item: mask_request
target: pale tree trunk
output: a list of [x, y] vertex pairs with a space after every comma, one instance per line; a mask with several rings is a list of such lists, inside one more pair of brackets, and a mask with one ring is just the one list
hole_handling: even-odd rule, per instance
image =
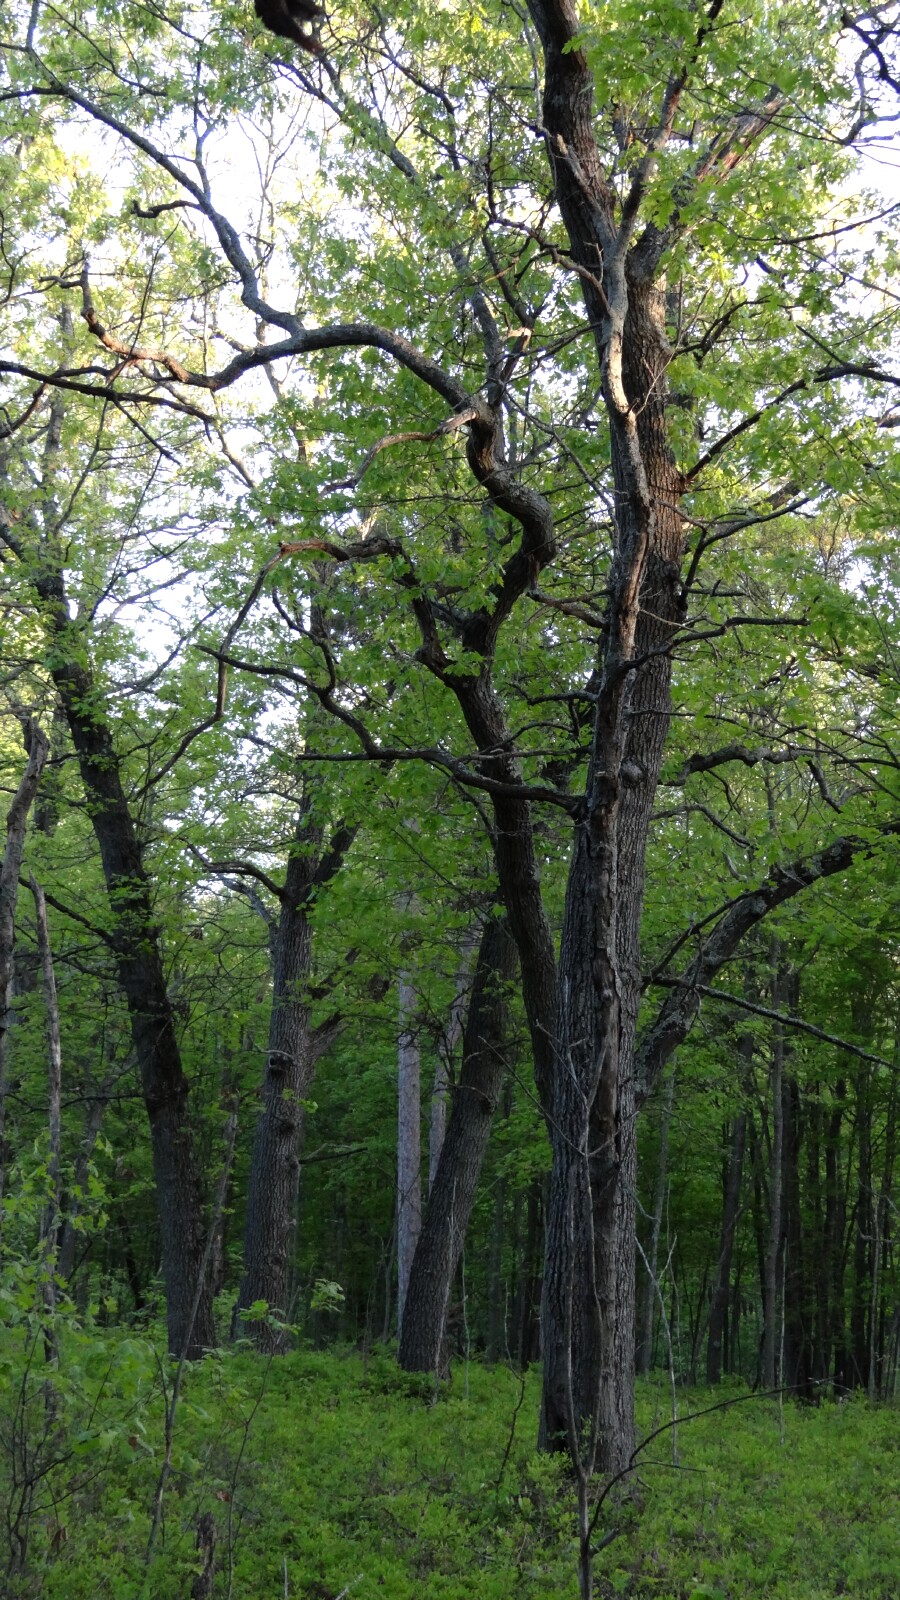
[[668, 1183], [668, 1142], [675, 1095], [675, 1072], [671, 1071], [666, 1081], [660, 1117], [658, 1159], [651, 1220], [651, 1228], [644, 1266], [644, 1295], [638, 1327], [639, 1332], [636, 1351], [636, 1372], [643, 1374], [649, 1372], [652, 1365], [656, 1303], [658, 1292], [657, 1275], [659, 1244]]
[[397, 1326], [402, 1339], [406, 1300], [414, 1256], [421, 1231], [422, 1210], [421, 1193], [421, 1064], [417, 1025], [417, 995], [405, 971], [398, 979], [398, 1103], [397, 1146]]
[[440, 1372], [445, 1364], [443, 1348], [447, 1311], [507, 1065], [508, 1045], [508, 988], [516, 972], [517, 949], [504, 921], [490, 920], [484, 929], [474, 977], [464, 1035], [462, 1070], [454, 1093], [452, 1113], [425, 1219], [411, 1267], [402, 1322], [399, 1362], [407, 1370]]

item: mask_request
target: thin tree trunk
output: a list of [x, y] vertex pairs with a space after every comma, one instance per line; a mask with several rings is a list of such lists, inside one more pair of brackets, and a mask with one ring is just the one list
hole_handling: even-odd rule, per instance
[[742, 1111], [735, 1116], [731, 1132], [729, 1158], [723, 1197], [723, 1210], [718, 1263], [709, 1314], [706, 1371], [706, 1382], [711, 1385], [719, 1383], [722, 1375], [722, 1350], [728, 1313], [731, 1266], [735, 1233], [740, 1210], [740, 1197], [747, 1119], [746, 1112]]
[[883, 1173], [877, 1203], [873, 1194], [873, 1250], [872, 1289], [870, 1319], [870, 1348], [868, 1394], [871, 1401], [889, 1398], [883, 1381], [886, 1367], [885, 1327], [886, 1321], [882, 1304], [881, 1277], [889, 1265], [890, 1222], [896, 1139], [897, 1085], [895, 1076], [889, 1084]]
[[[784, 1189], [785, 1220], [784, 1237], [785, 1260], [781, 1278], [784, 1288], [783, 1324], [784, 1358], [782, 1381], [800, 1398], [810, 1399], [812, 1393], [813, 1332], [815, 1320], [814, 1295], [808, 1274], [808, 1243], [801, 1204], [800, 1161], [804, 1130], [803, 1107], [799, 1085], [792, 1076], [785, 1080]], [[798, 1009], [793, 996], [790, 1003], [792, 1012]]]
[[27, 753], [26, 765], [7, 814], [5, 846], [0, 871], [0, 1239], [2, 1239], [2, 1207], [5, 1183], [6, 1153], [5, 1127], [6, 1123], [7, 1045], [12, 1015], [13, 981], [13, 964], [15, 944], [15, 916], [29, 811], [34, 801], [49, 752], [49, 741], [35, 720], [31, 719], [23, 728]]
[[827, 1253], [823, 1268], [829, 1267], [829, 1301], [828, 1356], [836, 1391], [847, 1387], [847, 1368], [844, 1313], [845, 1260], [843, 1250], [846, 1215], [845, 1187], [841, 1174], [841, 1133], [846, 1096], [846, 1082], [839, 1077], [835, 1085], [833, 1106], [828, 1123], [825, 1155], [826, 1193], [825, 1233]]
[[868, 1322], [870, 1310], [873, 1255], [871, 1233], [873, 1206], [873, 1184], [871, 1134], [871, 1076], [869, 1066], [861, 1064], [856, 1074], [856, 1129], [858, 1144], [858, 1167], [853, 1259], [853, 1294], [851, 1310], [851, 1340], [854, 1388], [866, 1388], [868, 1376], [869, 1338]]
[[15, 940], [15, 917], [29, 811], [34, 801], [49, 751], [49, 741], [37, 723], [32, 718], [25, 727], [25, 737], [28, 759], [6, 817], [6, 835], [3, 859], [0, 865], [0, 1073], [4, 1064], [6, 1034], [9, 1026]]
[[526, 1205], [525, 1234], [520, 1281], [514, 1323], [514, 1353], [517, 1365], [524, 1371], [540, 1354], [540, 1324], [542, 1221], [546, 1213], [547, 1180], [533, 1178], [528, 1188]]
[[506, 1288], [503, 1274], [507, 1189], [506, 1176], [499, 1176], [495, 1183], [493, 1217], [488, 1260], [488, 1311], [485, 1356], [487, 1363], [494, 1364], [501, 1360], [508, 1343]]
[[650, 1236], [645, 1254], [644, 1287], [637, 1338], [635, 1366], [637, 1374], [645, 1374], [650, 1371], [653, 1358], [656, 1298], [658, 1290], [657, 1271], [659, 1244], [668, 1183], [668, 1152], [669, 1134], [675, 1095], [675, 1073], [673, 1069], [666, 1081], [660, 1117], [658, 1159], [652, 1211]]
[[56, 1260], [61, 1198], [61, 1136], [62, 1056], [58, 1000], [45, 896], [42, 888], [31, 874], [30, 885], [35, 907], [38, 954], [41, 968], [46, 1027], [48, 1074], [48, 1148], [46, 1205], [41, 1225], [42, 1280], [41, 1289], [44, 1309], [49, 1321], [44, 1335], [47, 1358], [55, 1364], [58, 1354], [52, 1318], [56, 1308]]
[[421, 1059], [417, 1027], [417, 995], [405, 971], [398, 979], [398, 1105], [397, 1144], [397, 1326], [402, 1341], [407, 1294], [422, 1221], [421, 1170]]
[[516, 948], [505, 921], [491, 920], [485, 925], [476, 966], [464, 1036], [463, 1064], [441, 1157], [410, 1274], [401, 1331], [399, 1359], [402, 1368], [418, 1371], [441, 1371], [446, 1316], [495, 1111], [500, 1095], [507, 1062], [508, 1001], [505, 991], [516, 972]]
[[[763, 1309], [762, 1382], [765, 1389], [775, 1389], [780, 1379], [778, 1364], [780, 1319], [779, 1312], [779, 1269], [783, 1240], [783, 1158], [784, 1124], [783, 1085], [784, 1042], [781, 1024], [776, 1024], [772, 1045], [770, 1069], [770, 1099], [772, 1122], [769, 1170], [769, 1218], [763, 1276]], [[773, 963], [773, 1009], [777, 1009], [779, 993], [776, 967]]]
[[78, 1231], [74, 1224], [80, 1211], [81, 1199], [88, 1183], [90, 1164], [105, 1112], [112, 1094], [113, 1078], [110, 1073], [96, 1093], [90, 1097], [73, 1178], [72, 1188], [67, 1199], [58, 1252], [57, 1275], [64, 1283], [69, 1284], [75, 1272]]

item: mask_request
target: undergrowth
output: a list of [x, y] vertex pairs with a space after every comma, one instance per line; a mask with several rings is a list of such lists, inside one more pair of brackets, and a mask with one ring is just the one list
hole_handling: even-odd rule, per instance
[[[171, 1472], [152, 1561], [145, 1559], [164, 1445], [164, 1397], [173, 1370], [150, 1341], [68, 1327], [60, 1340], [60, 1369], [51, 1372], [35, 1328], [6, 1330], [0, 1348], [0, 1591], [6, 1600], [188, 1600], [204, 1562], [194, 1546], [199, 1518], [212, 1512], [217, 1534], [214, 1600], [533, 1600], [577, 1595], [573, 1504], [562, 1467], [533, 1451], [539, 1378], [470, 1364], [443, 1387], [399, 1373], [389, 1353], [300, 1351], [268, 1363], [244, 1350], [221, 1352], [188, 1372], [175, 1424]], [[897, 1412], [857, 1400], [803, 1407], [762, 1400], [685, 1423], [653, 1444], [642, 1458], [635, 1494], [615, 1511], [621, 1531], [597, 1559], [597, 1590], [601, 1600], [736, 1600], [757, 1595], [772, 1600], [895, 1600], [900, 1593], [900, 1435]], [[648, 1382], [639, 1389], [639, 1421], [644, 1432], [665, 1418], [665, 1388]], [[678, 1408], [684, 1414], [722, 1396], [682, 1391]], [[617, 1524], [605, 1519], [597, 1537]]]

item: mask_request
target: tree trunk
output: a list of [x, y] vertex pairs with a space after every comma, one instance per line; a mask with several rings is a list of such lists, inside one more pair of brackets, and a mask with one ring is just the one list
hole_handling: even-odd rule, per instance
[[541, 1441], [578, 1451], [584, 1468], [615, 1472], [626, 1466], [635, 1446], [633, 1406], [636, 1134], [635, 1035], [640, 992], [639, 932], [643, 903], [647, 834], [668, 723], [671, 668], [665, 649], [678, 617], [677, 574], [682, 548], [678, 476], [665, 445], [664, 404], [665, 334], [662, 299], [654, 286], [631, 282], [621, 350], [623, 391], [633, 399], [646, 479], [637, 485], [632, 433], [622, 417], [613, 428], [613, 457], [619, 512], [607, 631], [601, 643], [594, 731], [583, 811], [577, 821], [559, 957], [556, 1058], [548, 1121], [553, 1155], [543, 1305], [544, 1394]]
[[112, 1094], [113, 1078], [111, 1072], [95, 1094], [89, 1097], [79, 1152], [74, 1171], [72, 1188], [64, 1207], [65, 1215], [61, 1232], [57, 1264], [57, 1274], [64, 1283], [70, 1284], [76, 1265], [76, 1255], [79, 1233], [74, 1225], [80, 1209], [80, 1198], [87, 1186], [91, 1159], [99, 1134], [103, 1116]]
[[658, 1160], [651, 1221], [651, 1229], [644, 1266], [644, 1294], [639, 1323], [635, 1365], [637, 1374], [645, 1374], [651, 1370], [654, 1347], [655, 1305], [658, 1291], [657, 1274], [659, 1243], [668, 1182], [668, 1141], [675, 1094], [675, 1074], [673, 1070], [666, 1082], [660, 1118]]
[[468, 933], [462, 945], [453, 1001], [447, 1026], [439, 1042], [433, 1084], [429, 1125], [429, 1170], [428, 1181], [429, 1195], [434, 1183], [446, 1132], [448, 1100], [453, 1079], [453, 1056], [462, 1035], [471, 975], [471, 955], [478, 941], [477, 928]]
[[882, 1291], [882, 1275], [887, 1276], [891, 1263], [891, 1218], [894, 1208], [892, 1199], [894, 1162], [896, 1153], [897, 1089], [896, 1077], [892, 1077], [888, 1087], [884, 1158], [881, 1182], [877, 1202], [873, 1194], [873, 1261], [870, 1321], [870, 1346], [868, 1396], [871, 1401], [891, 1398], [884, 1380], [887, 1361], [886, 1339], [887, 1320]]
[[[780, 1317], [779, 1271], [783, 1247], [783, 1172], [784, 1118], [783, 1075], [784, 1043], [782, 1027], [776, 1023], [771, 1053], [770, 1076], [770, 1100], [772, 1119], [769, 1170], [769, 1218], [763, 1274], [763, 1309], [762, 1382], [765, 1389], [774, 1389], [780, 1381], [779, 1354]], [[773, 967], [773, 1009], [777, 1009], [780, 987]]]
[[858, 1144], [858, 1167], [853, 1259], [853, 1295], [851, 1309], [852, 1387], [863, 1389], [867, 1388], [869, 1359], [869, 1338], [868, 1325], [871, 1301], [873, 1188], [871, 1133], [871, 1073], [868, 1064], [861, 1064], [856, 1074], [856, 1129]]
[[[783, 1273], [784, 1297], [784, 1357], [782, 1381], [799, 1398], [809, 1399], [812, 1395], [812, 1362], [814, 1351], [814, 1296], [808, 1270], [808, 1243], [801, 1204], [800, 1159], [804, 1129], [803, 1105], [799, 1085], [792, 1076], [785, 1080], [784, 1109], [784, 1149], [785, 1263]], [[791, 1010], [798, 1009], [792, 1000]]]
[[507, 1191], [507, 1181], [505, 1176], [499, 1176], [495, 1182], [493, 1217], [488, 1260], [488, 1309], [485, 1357], [488, 1364], [495, 1364], [501, 1360], [508, 1346], [507, 1286], [504, 1280], [503, 1268]]
[[48, 1077], [48, 1148], [46, 1205], [41, 1224], [42, 1292], [43, 1307], [48, 1319], [44, 1333], [45, 1353], [48, 1361], [57, 1364], [58, 1354], [55, 1329], [52, 1320], [56, 1307], [56, 1261], [60, 1211], [62, 1062], [61, 1039], [57, 992], [45, 896], [42, 888], [31, 874], [30, 884], [35, 906], [38, 954], [41, 968], [46, 1026]]
[[161, 1241], [170, 1353], [180, 1355], [186, 1346], [193, 1359], [216, 1343], [211, 1297], [204, 1285], [191, 1329], [191, 1313], [204, 1246], [203, 1198], [189, 1115], [189, 1086], [182, 1066], [172, 1010], [165, 982], [159, 935], [141, 846], [123, 785], [120, 766], [100, 694], [83, 659], [83, 645], [77, 625], [70, 621], [61, 571], [45, 567], [36, 582], [53, 644], [51, 672], [69, 725], [102, 862], [112, 921], [110, 941], [130, 1016], [132, 1039], [141, 1075], [144, 1102], [148, 1114]]
[[243, 1256], [244, 1265], [237, 1303], [238, 1314], [263, 1301], [274, 1321], [261, 1317], [242, 1322], [241, 1331], [249, 1334], [260, 1349], [283, 1351], [290, 1339], [286, 1329], [275, 1325], [289, 1316], [288, 1285], [297, 1208], [303, 1105], [315, 1067], [307, 995], [311, 954], [311, 931], [304, 907], [290, 891], [307, 866], [301, 857], [290, 860], [278, 923], [268, 1044], [261, 1095], [263, 1104], [255, 1126], [249, 1174]]
[[24, 729], [28, 760], [6, 817], [6, 841], [0, 871], [0, 1225], [2, 1225], [2, 1207], [6, 1162], [5, 1125], [6, 1099], [6, 1045], [12, 1015], [13, 961], [15, 945], [15, 917], [28, 817], [49, 752], [49, 742], [37, 723], [32, 718]]
[[397, 1151], [397, 1323], [401, 1342], [407, 1295], [414, 1258], [421, 1231], [421, 1064], [416, 1015], [417, 996], [407, 973], [401, 973], [398, 983], [398, 1128]]
[[35, 798], [43, 769], [49, 752], [49, 741], [33, 718], [24, 729], [28, 760], [6, 817], [6, 837], [3, 859], [0, 865], [0, 1065], [3, 1061], [5, 1037], [9, 1023], [9, 997], [12, 991], [13, 957], [15, 942], [15, 917], [29, 811]]
[[829, 1313], [828, 1320], [828, 1357], [836, 1391], [847, 1387], [847, 1366], [844, 1315], [844, 1238], [846, 1211], [846, 1195], [841, 1173], [841, 1133], [847, 1085], [842, 1077], [835, 1084], [833, 1105], [828, 1122], [825, 1153], [825, 1232], [826, 1250], [822, 1271], [828, 1270]]
[[443, 1366], [443, 1345], [447, 1310], [507, 1063], [508, 1005], [506, 991], [516, 972], [516, 947], [504, 921], [491, 920], [485, 926], [476, 966], [464, 1036], [462, 1067], [440, 1160], [411, 1269], [402, 1324], [399, 1357], [401, 1367], [415, 1371], [440, 1371]]
[[731, 1132], [730, 1151], [723, 1198], [723, 1211], [717, 1272], [712, 1294], [709, 1317], [706, 1368], [706, 1382], [711, 1385], [719, 1384], [722, 1374], [722, 1349], [728, 1311], [731, 1265], [735, 1233], [739, 1215], [741, 1186], [747, 1118], [743, 1110], [735, 1117]]
[[513, 1352], [517, 1364], [523, 1371], [540, 1356], [540, 1303], [542, 1295], [541, 1254], [543, 1240], [542, 1222], [545, 1215], [548, 1180], [534, 1178], [528, 1186], [526, 1204], [526, 1234], [521, 1259], [521, 1275], [515, 1304]]
[[259, 1318], [243, 1322], [243, 1329], [261, 1349], [273, 1352], [285, 1350], [290, 1338], [288, 1330], [275, 1324], [289, 1315], [289, 1281], [297, 1214], [304, 1104], [319, 1057], [334, 1028], [315, 1029], [311, 1026], [308, 990], [312, 958], [312, 930], [308, 915], [313, 894], [338, 871], [353, 837], [353, 831], [339, 826], [323, 852], [323, 830], [316, 821], [306, 797], [299, 810], [280, 900], [280, 911], [273, 941], [273, 984], [267, 1055], [262, 1088], [262, 1108], [255, 1127], [248, 1184], [243, 1273], [235, 1313], [235, 1329], [241, 1321], [240, 1313], [264, 1301], [275, 1319]]

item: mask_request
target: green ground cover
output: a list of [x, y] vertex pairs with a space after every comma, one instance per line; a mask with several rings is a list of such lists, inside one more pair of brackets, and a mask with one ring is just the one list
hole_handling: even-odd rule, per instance
[[[230, 1352], [188, 1372], [174, 1427], [171, 1469], [154, 1558], [144, 1562], [164, 1444], [162, 1382], [173, 1379], [148, 1341], [69, 1331], [62, 1342], [60, 1374], [49, 1402], [43, 1348], [35, 1348], [26, 1371], [21, 1333], [5, 1338], [0, 1375], [0, 1516], [5, 1596], [70, 1600], [187, 1600], [201, 1564], [194, 1546], [199, 1516], [212, 1511], [218, 1532], [214, 1596], [228, 1600], [498, 1600], [577, 1595], [573, 1501], [560, 1466], [533, 1453], [538, 1387], [501, 1367], [461, 1366], [436, 1397], [432, 1385], [398, 1373], [389, 1354], [299, 1352], [266, 1365], [253, 1355]], [[896, 1409], [873, 1409], [859, 1398], [810, 1408], [757, 1400], [680, 1425], [675, 1441], [666, 1433], [644, 1452], [637, 1499], [614, 1514], [624, 1530], [597, 1558], [597, 1595], [647, 1600], [832, 1599], [895, 1600], [900, 1593], [900, 1422]], [[644, 1432], [667, 1418], [670, 1401], [665, 1382], [652, 1381], [639, 1389], [639, 1413]], [[722, 1398], [721, 1393], [679, 1391], [682, 1414]]]

